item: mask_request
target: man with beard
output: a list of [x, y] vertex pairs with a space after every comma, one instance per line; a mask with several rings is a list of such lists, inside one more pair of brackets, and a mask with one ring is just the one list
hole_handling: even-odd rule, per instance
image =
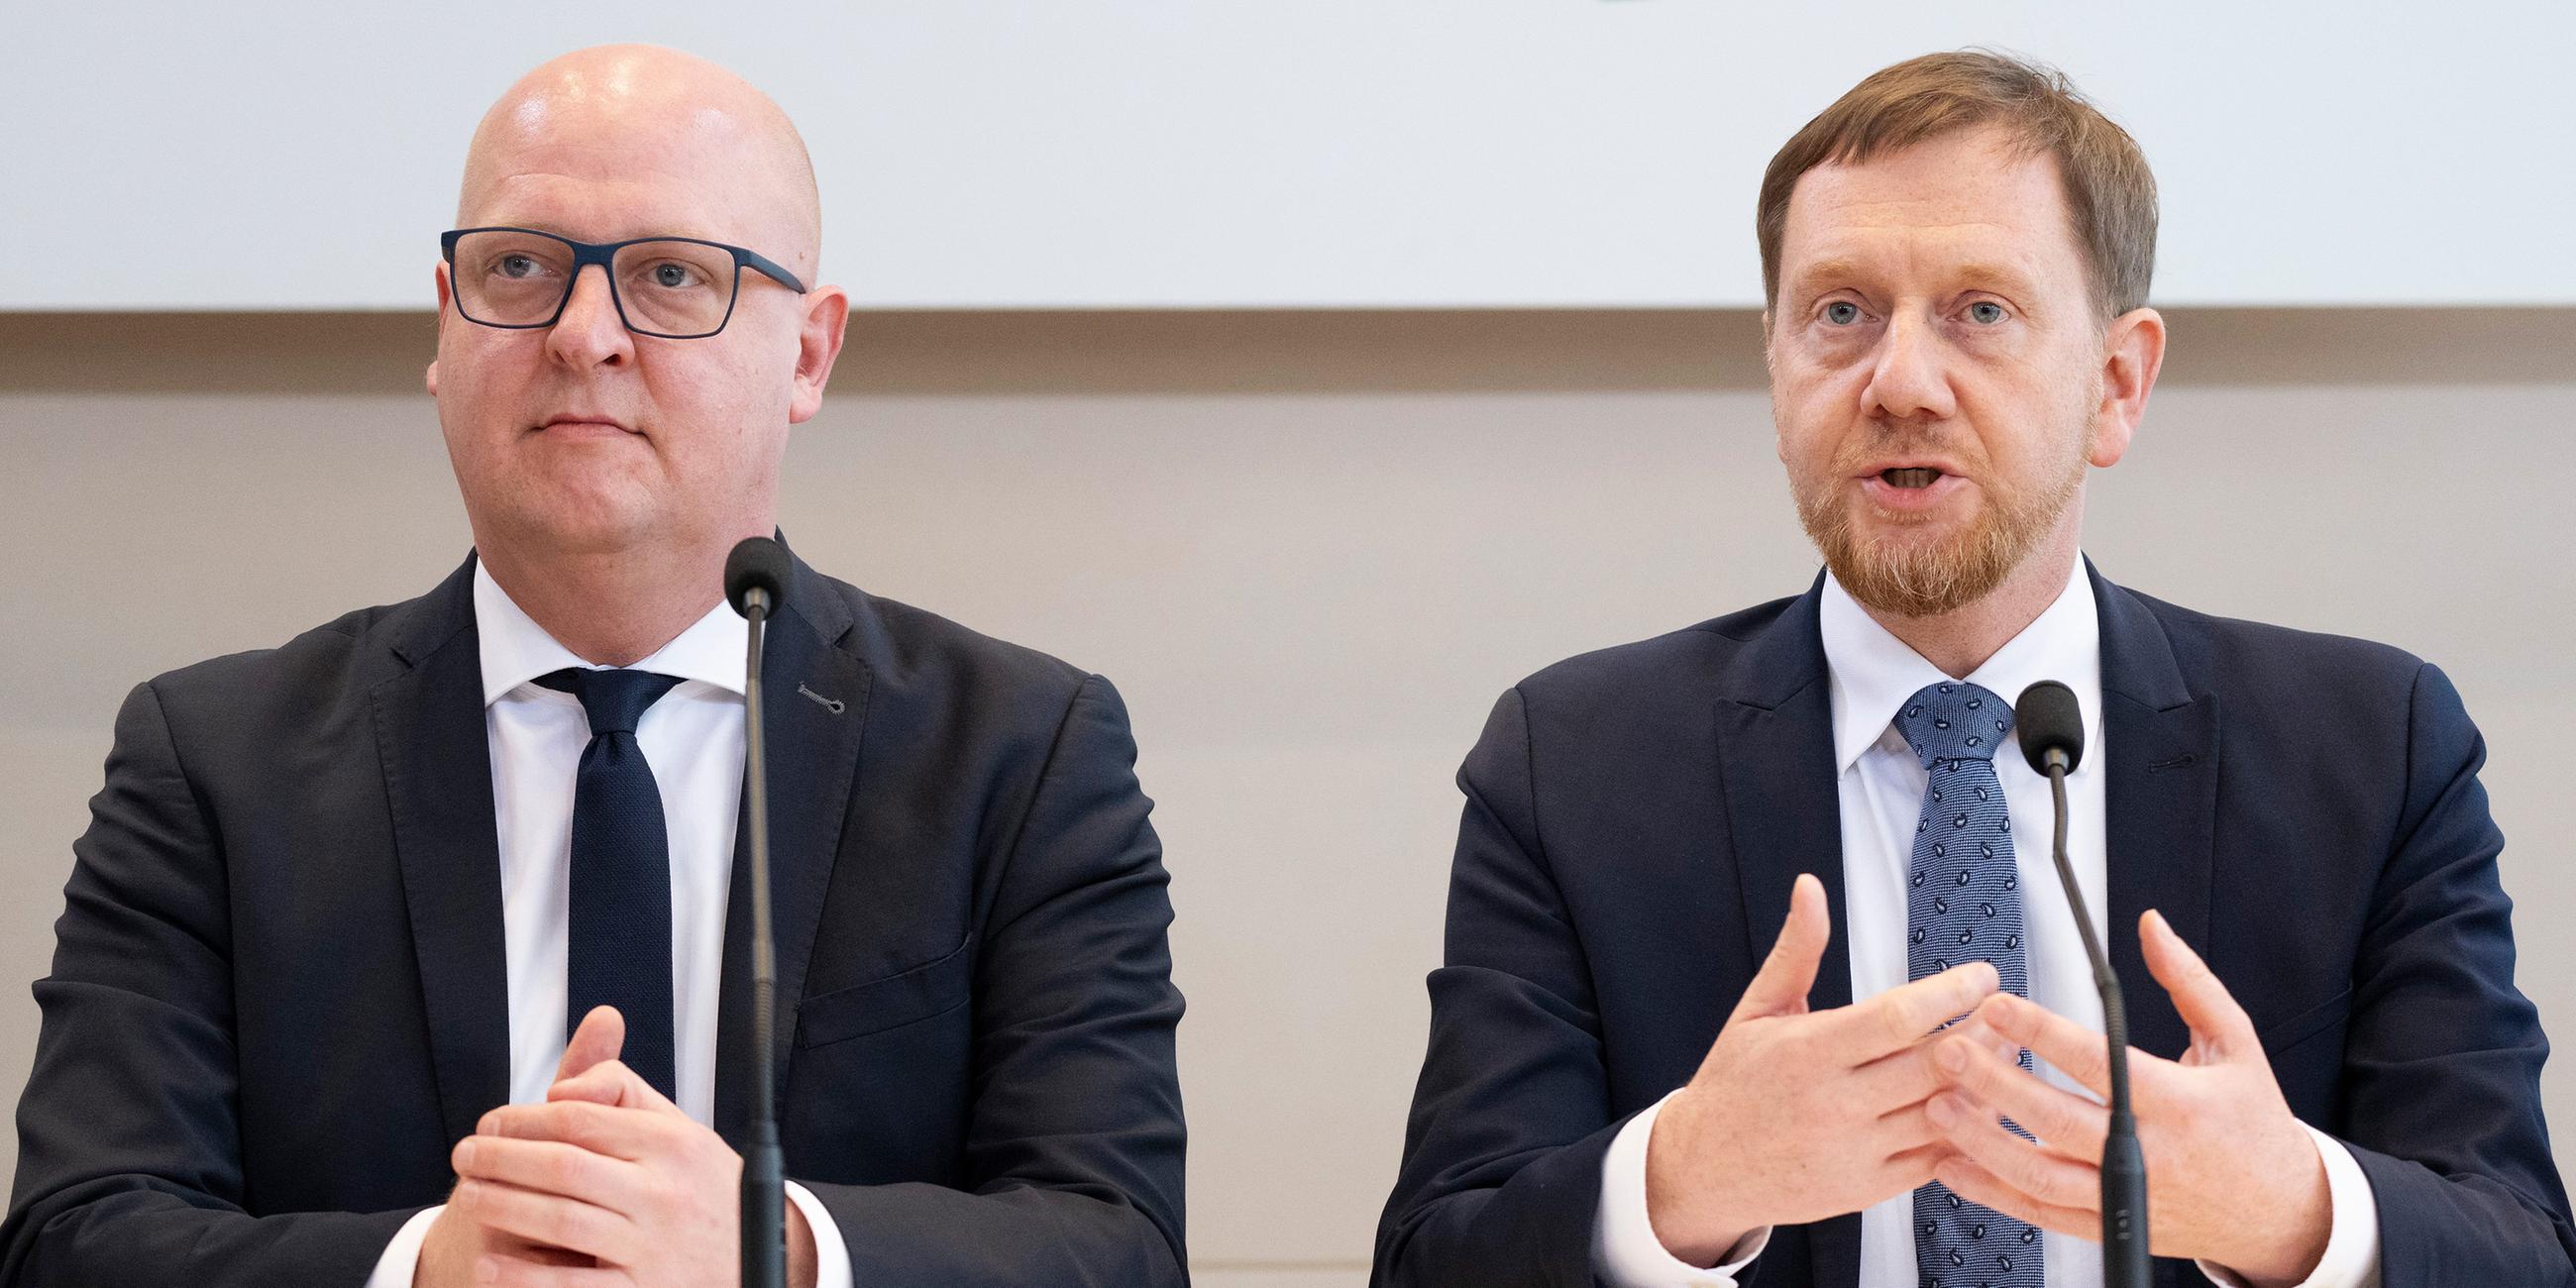
[[2543, 1034], [2511, 978], [2513, 947], [2474, 729], [2440, 671], [2387, 647], [2198, 615], [2112, 584], [2080, 555], [2085, 472], [2122, 459], [2165, 353], [2165, 323], [2145, 305], [2155, 234], [2154, 182], [2135, 143], [2047, 68], [1976, 52], [1913, 59], [1871, 76], [1795, 135], [1770, 164], [1757, 209], [1778, 452], [1826, 570], [1806, 594], [1547, 668], [1504, 695], [1459, 776], [1466, 795], [1426, 1061], [1375, 1260], [1377, 1285], [1728, 1284], [2073, 1286], [2099, 1285], [2102, 1011], [2051, 852], [2051, 791], [2013, 746], [2013, 700], [2035, 680], [2062, 680], [2080, 699], [2088, 751], [2069, 780], [2072, 870], [2124, 983], [2154, 1250], [2161, 1284], [2567, 1284], [2576, 1240], [2539, 1111]]

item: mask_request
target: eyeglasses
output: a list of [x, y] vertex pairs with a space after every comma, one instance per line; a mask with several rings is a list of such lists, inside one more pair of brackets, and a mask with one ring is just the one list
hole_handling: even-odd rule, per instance
[[742, 268], [749, 267], [802, 295], [809, 289], [782, 266], [748, 249], [693, 238], [651, 237], [604, 244], [585, 243], [538, 230], [510, 227], [487, 227], [445, 231], [441, 243], [459, 313], [469, 321], [505, 330], [551, 327], [562, 316], [582, 267], [602, 265], [622, 323], [635, 334], [674, 339], [705, 338], [723, 330], [738, 297]]

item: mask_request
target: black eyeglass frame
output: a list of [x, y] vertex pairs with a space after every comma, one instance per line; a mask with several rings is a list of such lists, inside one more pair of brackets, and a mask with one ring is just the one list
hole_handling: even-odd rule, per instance
[[[512, 226], [487, 226], [449, 230], [441, 234], [442, 255], [451, 272], [451, 291], [459, 316], [472, 323], [497, 329], [543, 329], [558, 323], [585, 266], [600, 265], [622, 324], [633, 334], [670, 339], [709, 338], [723, 331], [740, 299], [740, 271], [747, 266], [802, 295], [810, 291], [795, 275], [773, 261], [745, 248], [699, 238], [676, 236], [650, 236], [609, 243], [587, 243], [544, 230]], [[730, 253], [736, 271], [725, 314], [710, 331], [683, 334], [652, 331], [636, 327], [626, 313], [614, 276], [614, 257], [617, 251], [635, 244], [677, 242], [708, 247]], [[542, 321], [518, 324], [494, 323], [475, 318], [463, 308], [462, 290], [453, 284], [457, 244], [466, 235], [490, 232], [520, 233], [547, 238], [573, 249], [573, 269], [554, 312]]]

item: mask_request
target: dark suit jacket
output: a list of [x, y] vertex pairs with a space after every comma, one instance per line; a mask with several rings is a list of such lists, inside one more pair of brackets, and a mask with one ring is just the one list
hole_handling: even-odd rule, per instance
[[[347, 615], [276, 650], [217, 659], [151, 680], [129, 696], [69, 884], [52, 974], [34, 986], [45, 1017], [34, 1070], [20, 1105], [19, 1172], [0, 1246], [0, 1281], [12, 1285], [359, 1285], [399, 1225], [450, 1189], [449, 1149], [509, 1093], [501, 885], [469, 563], [423, 599]], [[803, 564], [766, 641], [781, 1123], [787, 1169], [832, 1211], [867, 1286], [1182, 1284], [1183, 1125], [1172, 1046], [1183, 1002], [1169, 981], [1166, 880], [1121, 701], [1104, 680], [816, 574]], [[748, 1103], [748, 876], [737, 844], [721, 980], [715, 1127], [741, 1148]]]
[[[2385, 1285], [2567, 1285], [2576, 1238], [2543, 1127], [2537, 1078], [2547, 1049], [2532, 1006], [2513, 988], [2509, 905], [2496, 876], [2501, 841], [2476, 778], [2483, 743], [2439, 670], [2384, 646], [2208, 617], [2122, 590], [2093, 575], [2101, 622], [2111, 941], [2136, 1047], [2178, 1058], [2189, 1032], [2142, 962], [2134, 926], [2143, 909], [2160, 908], [2249, 1010], [2292, 1110], [2350, 1145], [2377, 1198]], [[1604, 1151], [1622, 1123], [1690, 1078], [1778, 933], [1797, 872], [1816, 872], [1830, 893], [1835, 933], [1811, 999], [1818, 1009], [1851, 1002], [1827, 677], [1814, 588], [1807, 595], [1550, 667], [1503, 696], [1459, 777], [1467, 798], [1452, 878], [1444, 966], [1429, 977], [1432, 1026], [1398, 1181], [1379, 1230], [1374, 1282], [1383, 1285], [1586, 1285]], [[1850, 1288], [1858, 1279], [1857, 1214], [1777, 1231], [1755, 1272], [1767, 1287]], [[2159, 1285], [2203, 1283], [2189, 1261], [2158, 1261]]]

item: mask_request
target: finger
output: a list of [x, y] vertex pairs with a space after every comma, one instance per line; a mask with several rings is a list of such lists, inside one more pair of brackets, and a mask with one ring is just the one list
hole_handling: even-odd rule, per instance
[[[1986, 1020], [1981, 1009], [1943, 1032], [1942, 1037], [1958, 1037], [1977, 1042], [1995, 1052], [2008, 1062], [2017, 1061], [2021, 1048], [2019, 1043], [1996, 1032]], [[1939, 1039], [1927, 1039], [1928, 1043]]]
[[1800, 874], [1793, 886], [1790, 909], [1780, 934], [1753, 981], [1746, 989], [1733, 1012], [1735, 1017], [1755, 1017], [1803, 1013], [1830, 938], [1830, 917], [1822, 883], [1811, 874]]
[[625, 1270], [588, 1266], [568, 1266], [541, 1260], [533, 1260], [498, 1251], [485, 1254], [481, 1264], [492, 1268], [478, 1282], [494, 1285], [498, 1288], [623, 1288], [632, 1284], [632, 1278]]
[[575, 1100], [561, 1100], [541, 1104], [504, 1106], [488, 1112], [478, 1125], [477, 1134], [515, 1139], [558, 1141], [623, 1160], [639, 1161], [666, 1151], [664, 1118], [648, 1111]]
[[475, 1223], [537, 1243], [587, 1255], [615, 1265], [630, 1264], [635, 1226], [624, 1217], [591, 1204], [488, 1180], [466, 1180], [459, 1184], [448, 1202]]
[[2155, 910], [2141, 915], [2140, 928], [2142, 952], [2151, 974], [2166, 989], [2180, 1015], [2195, 1035], [2213, 1047], [2212, 1054], [2222, 1056], [2259, 1051], [2259, 1042], [2250, 1019], [2215, 974]]
[[626, 1091], [621, 1083], [596, 1076], [597, 1066], [591, 1072], [550, 1084], [546, 1094], [548, 1101], [577, 1100], [615, 1107], [624, 1107]]
[[577, 1027], [560, 1061], [554, 1079], [558, 1081], [580, 1075], [601, 1062], [617, 1059], [621, 1053], [625, 1027], [622, 1016], [614, 1007], [602, 1005], [592, 1008]]
[[1927, 1103], [1926, 1113], [1960, 1155], [1976, 1162], [1997, 1180], [2035, 1203], [2055, 1207], [2098, 1209], [2100, 1174], [2098, 1164], [2076, 1160], [2023, 1139], [2006, 1129], [1993, 1112], [1955, 1091], [1942, 1093]]
[[577, 1200], [630, 1216], [638, 1212], [644, 1177], [638, 1165], [560, 1141], [526, 1140], [495, 1136], [474, 1136], [461, 1141], [453, 1152], [454, 1169], [461, 1178], [503, 1182], [525, 1189]]
[[2109, 1120], [2107, 1108], [2044, 1082], [2015, 1063], [1999, 1059], [1991, 1049], [1977, 1043], [1946, 1037], [1936, 1053], [1936, 1063], [1988, 1120], [1999, 1114], [2041, 1139], [2051, 1151], [2086, 1163], [2099, 1164]]
[[1871, 1125], [1867, 1137], [1854, 1143], [1856, 1150], [1863, 1149], [1890, 1159], [1927, 1148], [1944, 1153], [1952, 1150], [1945, 1134], [1928, 1116], [1926, 1102], [1919, 1102], [1888, 1113]]
[[674, 1114], [681, 1112], [666, 1096], [621, 1061], [610, 1060], [595, 1065], [583, 1073], [548, 1086], [548, 1100], [574, 1100]]
[[486, 1253], [499, 1252], [541, 1266], [588, 1267], [596, 1264], [596, 1259], [587, 1255], [541, 1245], [498, 1231], [484, 1228], [479, 1231]]
[[1999, 978], [1992, 964], [1976, 959], [1891, 990], [1836, 1012], [1827, 1037], [1828, 1044], [1854, 1066], [1915, 1045], [1946, 1022], [1971, 1012], [1999, 987]]
[[1944, 1140], [1919, 1146], [1889, 1156], [1880, 1166], [1879, 1176], [1873, 1188], [1877, 1193], [1896, 1194], [1917, 1190], [1934, 1179], [1936, 1168], [1941, 1161], [1955, 1156], [1956, 1150]]
[[[2028, 1050], [2098, 1096], [2108, 1098], [2108, 1049], [2105, 1037], [2014, 994], [1997, 993], [1978, 1007], [1978, 1019], [1996, 1033]], [[2133, 1066], [2152, 1058], [2132, 1047], [2128, 1055]]]
[[1976, 1043], [2008, 1066], [2019, 1061], [2020, 1045], [1994, 1032], [1972, 1015], [1969, 1019], [1920, 1040], [1913, 1046], [1864, 1065], [1855, 1071], [1860, 1083], [1855, 1093], [1860, 1103], [1877, 1109], [1883, 1118], [1920, 1103], [1955, 1079], [1937, 1063], [1938, 1044], [1959, 1039]]
[[1934, 1165], [1934, 1178], [1962, 1199], [1976, 1203], [2031, 1226], [2098, 1242], [2102, 1229], [2098, 1206], [2098, 1186], [2091, 1207], [2045, 1204], [2013, 1188], [1971, 1157], [1954, 1154]]
[[1917, 1105], [1947, 1084], [1947, 1078], [1934, 1061], [1933, 1039], [1924, 1039], [1907, 1048], [1862, 1065], [1853, 1071], [1852, 1104], [1882, 1117]]

